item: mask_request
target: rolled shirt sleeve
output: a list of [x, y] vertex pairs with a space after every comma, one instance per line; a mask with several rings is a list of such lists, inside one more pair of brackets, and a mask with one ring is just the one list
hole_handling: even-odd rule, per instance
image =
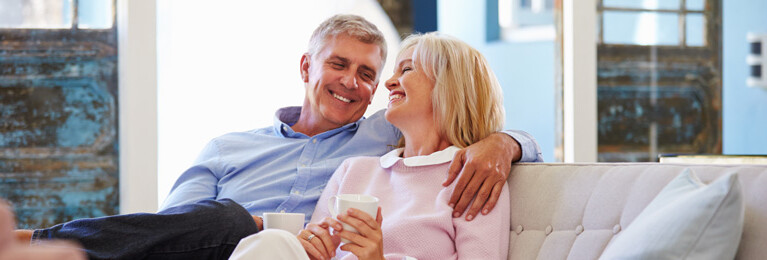
[[504, 130], [503, 133], [507, 134], [518, 142], [520, 146], [522, 153], [521, 158], [519, 162], [543, 162], [543, 159], [540, 147], [534, 137], [528, 133], [520, 130]]

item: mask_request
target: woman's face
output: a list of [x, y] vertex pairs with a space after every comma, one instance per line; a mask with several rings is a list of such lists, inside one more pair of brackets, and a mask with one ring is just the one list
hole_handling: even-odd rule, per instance
[[412, 58], [413, 49], [412, 47], [400, 53], [395, 64], [395, 70], [393, 76], [385, 82], [386, 88], [390, 90], [388, 108], [385, 114], [387, 120], [399, 128], [407, 127], [413, 123], [422, 122], [433, 120], [432, 92], [435, 84], [433, 80], [429, 79], [422, 69], [415, 69]]

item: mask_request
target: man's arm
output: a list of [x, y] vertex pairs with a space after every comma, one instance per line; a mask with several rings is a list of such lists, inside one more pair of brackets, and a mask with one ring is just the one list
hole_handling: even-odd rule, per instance
[[192, 167], [183, 173], [176, 182], [174, 186], [161, 207], [160, 210], [164, 210], [173, 207], [190, 204], [209, 199], [216, 199], [216, 188], [217, 178], [207, 169], [201, 169], [196, 167]]
[[519, 159], [512, 162], [543, 162], [542, 152], [537, 142], [533, 136], [526, 132], [518, 130], [505, 130], [496, 134], [504, 133], [507, 137], [511, 137], [511, 139], [515, 142], [511, 143], [511, 142], [506, 145], [515, 145], [519, 147], [521, 153]]
[[160, 209], [161, 210], [177, 206], [189, 204], [209, 199], [216, 199], [218, 179], [216, 173], [220, 168], [220, 160], [217, 146], [214, 140], [207, 144], [196, 160], [195, 164], [184, 172], [177, 180]]
[[447, 186], [455, 180], [458, 175], [460, 176], [449, 202], [454, 209], [453, 217], [460, 217], [467, 208], [470, 202], [475, 199], [467, 213], [466, 219], [470, 221], [482, 210], [482, 214], [487, 214], [493, 209], [499, 198], [503, 185], [506, 181], [512, 163], [517, 161], [528, 162], [539, 162], [543, 161], [538, 145], [532, 136], [522, 131], [509, 130], [492, 134], [486, 138], [456, 153], [453, 161], [450, 166], [448, 177], [442, 185]]

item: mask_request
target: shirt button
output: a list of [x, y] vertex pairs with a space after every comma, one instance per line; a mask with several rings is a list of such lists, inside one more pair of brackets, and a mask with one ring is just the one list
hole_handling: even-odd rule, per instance
[[301, 167], [306, 167], [306, 164], [301, 164]]
[[283, 130], [287, 131], [287, 127], [285, 126], [283, 126]]
[[314, 139], [313, 138], [312, 143], [316, 143], [317, 141], [318, 140]]
[[297, 191], [297, 190], [293, 192], [295, 195], [300, 195], [300, 191]]

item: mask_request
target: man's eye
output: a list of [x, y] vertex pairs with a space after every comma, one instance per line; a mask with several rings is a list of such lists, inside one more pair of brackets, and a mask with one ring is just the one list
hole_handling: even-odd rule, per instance
[[373, 78], [372, 74], [368, 73], [363, 73], [362, 75], [364, 80], [368, 81], [372, 81], [373, 79]]
[[344, 67], [344, 64], [340, 63], [331, 63], [331, 66], [334, 68], [339, 69]]

